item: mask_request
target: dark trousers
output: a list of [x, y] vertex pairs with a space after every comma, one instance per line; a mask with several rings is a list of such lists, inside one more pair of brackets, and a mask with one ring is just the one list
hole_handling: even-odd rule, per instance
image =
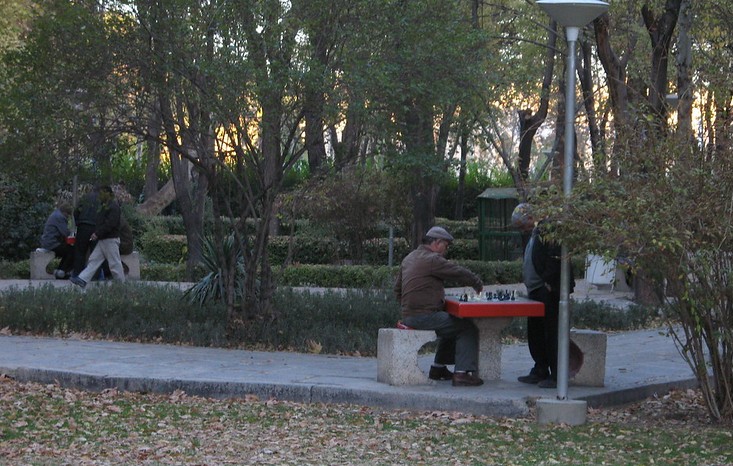
[[557, 375], [558, 328], [559, 307], [560, 295], [559, 290], [548, 291], [546, 287], [542, 287], [529, 293], [529, 298], [533, 300], [543, 302], [545, 306], [545, 317], [528, 317], [527, 330], [528, 345], [531, 356], [535, 364], [533, 371], [539, 375], [550, 375], [555, 379]]
[[95, 230], [95, 226], [86, 224], [77, 224], [76, 242], [74, 248], [73, 276], [78, 276], [81, 271], [85, 268], [88, 255], [93, 246], [90, 242], [90, 237]]
[[55, 256], [61, 259], [59, 264], [58, 269], [68, 273], [73, 269], [74, 261], [74, 247], [66, 243], [62, 243], [62, 244], [53, 249]]
[[473, 321], [456, 317], [444, 311], [433, 313], [407, 317], [403, 319], [403, 323], [410, 327], [421, 330], [434, 330], [439, 338], [434, 360], [435, 364], [442, 364], [446, 365], [455, 364], [455, 371], [475, 372], [478, 368], [478, 329]]

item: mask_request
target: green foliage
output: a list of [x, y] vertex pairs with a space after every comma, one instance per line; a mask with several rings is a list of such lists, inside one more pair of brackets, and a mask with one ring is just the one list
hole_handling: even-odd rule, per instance
[[288, 236], [276, 236], [270, 238], [268, 248], [269, 260], [273, 265], [285, 264], [288, 258], [289, 251], [291, 250], [290, 263], [325, 264], [335, 263], [344, 253], [343, 249], [340, 243], [332, 238], [321, 236], [309, 236], [305, 237], [297, 236], [292, 237]]
[[[464, 181], [464, 199], [463, 218], [477, 218], [479, 214], [478, 196], [488, 188], [509, 187], [515, 186], [511, 176], [505, 167], [492, 164], [484, 160], [467, 160], [466, 173]], [[436, 217], [454, 218], [455, 212], [456, 195], [458, 188], [458, 173], [454, 170], [450, 170], [440, 186], [435, 213]]]
[[477, 240], [479, 236], [478, 225], [478, 221], [477, 216], [469, 219], [460, 221], [450, 220], [447, 218], [435, 218], [435, 224], [445, 228], [458, 240]]
[[[633, 304], [626, 309], [620, 309], [603, 302], [587, 301], [579, 302], [573, 300], [571, 307], [570, 324], [571, 328], [596, 330], [601, 331], [626, 331], [659, 326], [663, 325], [658, 309]], [[513, 319], [510, 325], [503, 330], [503, 335], [526, 340], [527, 332], [526, 319]]]
[[671, 326], [704, 390], [708, 391], [709, 409], [716, 419], [730, 421], [733, 417], [733, 367], [725, 356], [711, 363], [708, 352], [730, 355], [733, 351], [732, 317], [729, 273], [733, 248], [730, 239], [733, 228], [733, 211], [728, 200], [733, 199], [733, 152], [728, 150], [710, 154], [690, 144], [681, 144], [674, 138], [659, 139], [641, 147], [632, 145], [625, 151], [619, 147], [615, 152], [622, 176], [599, 169], [577, 183], [569, 202], [565, 203], [557, 190], [549, 190], [545, 196], [538, 196], [536, 202], [543, 214], [553, 220], [551, 234], [563, 240], [572, 251], [588, 251], [613, 258], [622, 256], [640, 281], [655, 293], [646, 298], [651, 301], [670, 303], [671, 321], [682, 326], [681, 332]]
[[230, 340], [226, 340], [226, 319], [224, 306], [209, 302], [203, 307], [184, 299], [182, 291], [175, 287], [128, 282], [91, 286], [83, 293], [71, 287], [58, 288], [51, 286], [10, 290], [0, 294], [0, 328], [7, 327], [15, 332], [29, 332], [39, 335], [67, 335], [73, 333], [84, 333], [117, 340], [183, 344], [202, 346], [232, 346], [273, 350], [313, 351], [314, 343], [321, 346], [321, 352], [332, 354], [360, 354], [366, 356], [376, 356], [376, 340], [379, 328], [393, 326], [399, 312], [397, 304], [391, 294], [374, 291], [329, 292], [322, 294], [280, 289], [276, 294], [274, 304], [278, 310], [278, 318], [274, 320], [253, 320]]
[[267, 348], [305, 352], [317, 351], [329, 354], [358, 354], [364, 356], [376, 356], [378, 328], [393, 327], [399, 315], [399, 307], [391, 294], [378, 291], [367, 291], [349, 290], [342, 292], [311, 293], [282, 289], [276, 295], [274, 304], [278, 311], [278, 318], [274, 320], [253, 320], [236, 337], [237, 341], [252, 342]]
[[132, 195], [133, 199], [139, 199], [143, 191], [144, 187], [146, 172], [145, 160], [138, 157], [136, 145], [136, 141], [129, 137], [119, 137], [115, 142], [115, 149], [111, 155], [111, 174], [110, 178], [119, 183], [123, 183], [128, 192]]
[[108, 162], [114, 129], [100, 109], [108, 107], [113, 99], [111, 88], [113, 53], [104, 34], [103, 15], [79, 2], [44, 2], [44, 6], [27, 26], [24, 47], [11, 52], [3, 57], [7, 79], [0, 88], [0, 127], [14, 128], [0, 140], [0, 156], [4, 166], [33, 177], [40, 182], [50, 184], [62, 174], [73, 173], [86, 177], [85, 172], [96, 172]]
[[324, 265], [309, 265], [301, 264], [284, 268], [280, 272], [280, 284], [284, 286], [308, 286], [342, 288], [381, 288], [386, 286], [391, 287], [396, 277], [397, 267], [356, 265], [352, 266]]
[[182, 217], [178, 215], [158, 215], [160, 216], [145, 217], [145, 231], [155, 231], [161, 234], [181, 235], [185, 235], [185, 228]]
[[307, 186], [297, 198], [298, 208], [303, 210], [311, 222], [327, 229], [329, 235], [337, 241], [345, 244], [349, 259], [356, 261], [363, 260], [365, 241], [377, 236], [380, 223], [389, 218], [394, 193], [390, 189], [387, 174], [375, 168], [363, 167], [353, 167], [341, 171]]
[[221, 302], [226, 300], [227, 296], [226, 288], [227, 284], [225, 274], [229, 271], [235, 275], [232, 279], [235, 290], [232, 299], [235, 304], [241, 304], [243, 297], [243, 284], [246, 274], [242, 250], [232, 233], [224, 238], [221, 245], [221, 255], [219, 252], [219, 248], [212, 237], [205, 237], [202, 243], [202, 268], [205, 272], [205, 276], [200, 279], [193, 287], [186, 291], [185, 296], [188, 300], [202, 306], [209, 302]]
[[144, 234], [138, 243], [147, 261], [162, 263], [182, 263], [186, 261], [187, 253], [187, 241], [185, 236], [177, 235], [160, 234], [152, 230]]
[[203, 346], [221, 346], [226, 344], [223, 335], [225, 317], [222, 307], [203, 308], [185, 301], [180, 290], [174, 287], [112, 282], [103, 285], [89, 286], [83, 294], [70, 287], [56, 288], [51, 285], [4, 292], [0, 296], [0, 327], [8, 327], [14, 331], [29, 332], [38, 335], [67, 335], [73, 333], [85, 333], [126, 341], [152, 341]]
[[[368, 266], [310, 265], [301, 264], [281, 269], [280, 284], [286, 286], [309, 286], [347, 288], [361, 287], [392, 288], [399, 266]], [[461, 265], [468, 268], [481, 277], [484, 284], [507, 284], [521, 282], [521, 262], [516, 261], [510, 262], [455, 261]], [[445, 283], [449, 287], [462, 285], [451, 283]]]
[[[376, 239], [367, 240], [364, 245], [364, 263], [372, 265], [383, 265], [388, 264], [389, 256], [389, 238], [374, 238]], [[393, 243], [393, 264], [398, 264], [410, 251], [409, 244], [405, 238], [394, 238]]]
[[[141, 279], [145, 281], [172, 282], [184, 282], [187, 280], [186, 271], [186, 265], [183, 263], [172, 264], [154, 263], [143, 261], [141, 263]], [[197, 269], [196, 268], [194, 279], [203, 276], [203, 272]]]
[[30, 279], [30, 262], [28, 258], [20, 261], [14, 261], [0, 260], [0, 279]]
[[50, 215], [54, 208], [52, 198], [47, 192], [30, 181], [23, 182], [11, 180], [0, 174], [0, 258], [8, 260], [19, 260], [28, 258], [31, 251], [39, 247], [40, 238], [46, 218]]
[[[275, 320], [257, 319], [251, 321], [228, 341], [226, 337], [224, 305], [208, 301], [202, 306], [185, 299], [183, 291], [177, 287], [128, 282], [124, 284], [113, 283], [88, 287], [84, 294], [73, 288], [48, 286], [10, 290], [0, 293], [0, 328], [8, 327], [12, 332], [29, 332], [34, 334], [63, 336], [73, 333], [82, 333], [120, 340], [210, 346], [234, 346], [242, 348], [307, 352], [318, 351], [329, 354], [359, 354], [363, 356], [376, 356], [376, 341], [379, 328], [392, 327], [399, 318], [399, 307], [390, 290], [298, 291], [284, 287], [277, 289], [274, 302], [278, 316]], [[577, 302], [573, 304], [571, 326], [607, 330], [623, 330], [634, 329], [655, 324], [658, 314], [649, 308], [633, 307], [622, 311], [601, 303]], [[526, 338], [526, 319], [515, 319], [503, 334], [521, 339]]]

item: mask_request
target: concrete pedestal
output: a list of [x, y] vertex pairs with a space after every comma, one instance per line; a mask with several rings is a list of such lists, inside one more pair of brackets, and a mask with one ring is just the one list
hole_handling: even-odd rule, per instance
[[479, 376], [485, 380], [501, 380], [501, 356], [502, 352], [501, 337], [501, 331], [511, 323], [512, 317], [499, 317], [497, 318], [477, 318], [473, 319], [479, 330], [479, 351], [478, 372]]
[[540, 424], [556, 424], [581, 425], [586, 422], [587, 406], [587, 402], [578, 400], [538, 399], [536, 403], [537, 415], [537, 422]]

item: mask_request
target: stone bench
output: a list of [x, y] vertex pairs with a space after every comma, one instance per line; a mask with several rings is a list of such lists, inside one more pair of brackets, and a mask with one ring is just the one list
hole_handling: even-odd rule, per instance
[[[54, 252], [39, 248], [31, 252], [30, 257], [30, 278], [33, 280], [50, 280], [55, 278], [53, 274], [47, 271], [48, 266], [55, 256]], [[139, 253], [135, 250], [131, 254], [121, 256], [127, 279], [138, 280], [141, 278], [140, 271], [140, 264]]]
[[437, 339], [435, 331], [431, 330], [417, 330], [405, 328], [380, 328], [378, 335], [377, 360], [377, 381], [393, 385], [414, 385], [427, 384], [429, 380], [428, 376], [418, 367], [418, 352], [424, 345]]
[[591, 330], [587, 330], [571, 329], [569, 335], [570, 340], [569, 383], [579, 386], [585, 386], [602, 387], [605, 383], [605, 373], [607, 346], [607, 335], [603, 332]]
[[[402, 327], [379, 329], [377, 355], [377, 381], [393, 385], [418, 385], [430, 383], [427, 374], [420, 369], [418, 363], [418, 353], [423, 346], [437, 339], [435, 332], [431, 330], [416, 330]], [[569, 382], [576, 386], [587, 386], [604, 387], [607, 344], [607, 335], [600, 331], [572, 329], [570, 333]], [[501, 351], [500, 332], [510, 322], [512, 318], [494, 318], [492, 319], [477, 319], [480, 333], [479, 364], [479, 373], [487, 380], [499, 380], [501, 375]]]

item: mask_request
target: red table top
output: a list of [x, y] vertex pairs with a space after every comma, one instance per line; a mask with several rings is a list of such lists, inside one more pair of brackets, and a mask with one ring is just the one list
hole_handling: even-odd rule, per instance
[[458, 297], [446, 296], [445, 301], [445, 308], [447, 312], [458, 317], [466, 318], [475, 317], [540, 317], [544, 316], [544, 305], [542, 302], [530, 300], [526, 298], [518, 297], [514, 301], [508, 300], [504, 301], [494, 300], [489, 301], [484, 299], [464, 302], [458, 300]]

